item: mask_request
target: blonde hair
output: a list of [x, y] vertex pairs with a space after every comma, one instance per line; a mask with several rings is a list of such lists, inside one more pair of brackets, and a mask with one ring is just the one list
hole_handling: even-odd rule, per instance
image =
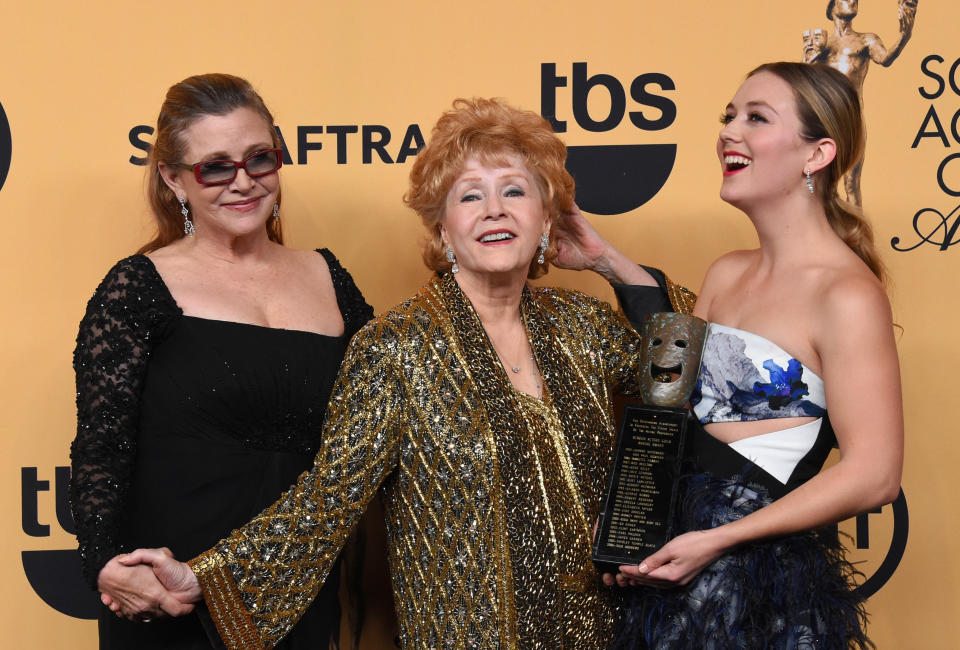
[[[159, 163], [172, 164], [182, 163], [187, 146], [186, 131], [197, 120], [208, 115], [225, 115], [239, 108], [249, 108], [263, 117], [270, 129], [274, 147], [281, 148], [281, 142], [275, 130], [273, 117], [260, 96], [247, 80], [228, 74], [212, 73], [189, 77], [171, 87], [167, 93], [158, 117], [154, 143], [150, 147], [147, 163], [147, 188], [148, 198], [157, 226], [157, 235], [137, 252], [146, 253], [167, 245], [183, 236], [183, 218], [176, 195], [165, 183], [159, 171]], [[272, 241], [282, 243], [282, 229], [278, 218], [270, 218], [266, 225], [268, 236]], [[276, 203], [280, 203], [279, 192]]]
[[[427, 267], [436, 272], [446, 272], [451, 266], [444, 256], [444, 247], [440, 232], [447, 194], [469, 158], [476, 157], [486, 164], [502, 164], [509, 155], [519, 156], [534, 177], [552, 223], [558, 224], [574, 202], [574, 181], [565, 168], [566, 146], [553, 132], [548, 122], [537, 113], [514, 108], [497, 99], [455, 99], [452, 109], [443, 114], [434, 128], [428, 145], [420, 151], [410, 173], [409, 188], [404, 197], [405, 203], [417, 212], [428, 232], [423, 247], [423, 259]], [[551, 229], [551, 242], [545, 254], [545, 263], [532, 262], [527, 277], [536, 278], [547, 272], [549, 262], [557, 256]]]
[[834, 160], [819, 172], [817, 187], [828, 222], [837, 234], [863, 261], [881, 282], [886, 281], [886, 271], [875, 246], [872, 227], [858, 207], [838, 197], [838, 183], [862, 158], [866, 139], [859, 95], [852, 83], [840, 72], [826, 65], [788, 62], [762, 64], [748, 74], [748, 78], [762, 72], [770, 72], [790, 85], [795, 96], [797, 111], [802, 127], [801, 137], [810, 142], [826, 138], [833, 140], [837, 146]]

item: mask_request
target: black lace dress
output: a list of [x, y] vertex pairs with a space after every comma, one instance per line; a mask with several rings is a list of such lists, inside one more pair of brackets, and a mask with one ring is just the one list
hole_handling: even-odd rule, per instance
[[[340, 337], [184, 316], [148, 257], [138, 255], [122, 260], [111, 269], [91, 299], [80, 327], [74, 360], [77, 382], [78, 432], [71, 449], [72, 467], [71, 500], [85, 577], [94, 589], [99, 571], [112, 556], [139, 547], [169, 547], [178, 559], [188, 559], [207, 549], [268, 506], [311, 465], [318, 445], [326, 404], [350, 337], [373, 315], [350, 276], [328, 250], [321, 249], [331, 273], [346, 331]], [[210, 648], [210, 642], [197, 615], [133, 624], [102, 608], [100, 622], [100, 648]], [[315, 602], [279, 648], [326, 648], [339, 629], [338, 576], [333, 572]]]

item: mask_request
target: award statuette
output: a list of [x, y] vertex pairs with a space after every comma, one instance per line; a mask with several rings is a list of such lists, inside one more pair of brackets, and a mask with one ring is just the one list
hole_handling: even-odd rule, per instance
[[690, 315], [665, 312], [651, 314], [645, 320], [641, 331], [645, 342], [641, 383], [642, 404], [626, 406], [615, 449], [610, 476], [594, 542], [593, 561], [601, 571], [616, 573], [619, 565], [638, 563], [669, 540], [678, 496], [679, 467], [684, 453], [688, 412], [684, 407], [696, 385], [706, 332], [707, 322]]

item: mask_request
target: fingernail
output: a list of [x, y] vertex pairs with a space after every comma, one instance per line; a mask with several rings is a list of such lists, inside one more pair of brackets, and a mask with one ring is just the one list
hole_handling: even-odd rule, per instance
[[645, 573], [649, 570], [647, 565], [645, 564], [647, 563], [641, 563], [638, 567], [638, 571], [641, 573]]

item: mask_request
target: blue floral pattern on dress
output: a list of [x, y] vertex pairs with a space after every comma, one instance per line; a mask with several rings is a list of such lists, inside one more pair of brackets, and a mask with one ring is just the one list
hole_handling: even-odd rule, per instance
[[770, 374], [770, 383], [755, 382], [753, 388], [755, 394], [766, 398], [771, 409], [777, 410], [809, 394], [808, 387], [802, 380], [803, 366], [795, 359], [791, 358], [788, 362], [786, 370], [777, 365], [771, 358], [763, 362], [763, 368]]
[[741, 329], [709, 323], [697, 386], [690, 403], [701, 423], [759, 420], [788, 417], [823, 417], [826, 412], [826, 398], [822, 379], [775, 343], [763, 337]]

